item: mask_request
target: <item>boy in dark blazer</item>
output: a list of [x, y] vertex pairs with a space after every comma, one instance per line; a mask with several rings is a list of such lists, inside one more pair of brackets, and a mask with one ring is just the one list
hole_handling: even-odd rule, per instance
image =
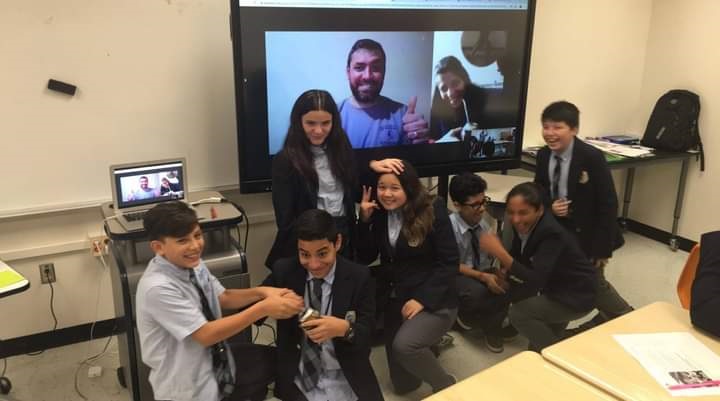
[[291, 288], [304, 297], [306, 306], [319, 312], [319, 317], [303, 320], [307, 313], [277, 322], [278, 333], [279, 371], [275, 395], [284, 400], [335, 400], [339, 401], [350, 400], [373, 401], [384, 399], [369, 359], [371, 338], [374, 328], [375, 301], [373, 285], [368, 268], [351, 262], [336, 254], [342, 243], [332, 217], [326, 212], [315, 208], [302, 213], [295, 222], [298, 256], [277, 260], [264, 284], [269, 286]]
[[547, 106], [542, 114], [543, 137], [547, 146], [538, 151], [535, 176], [535, 182], [541, 185], [545, 190], [546, 203], [558, 222], [576, 237], [583, 251], [598, 270], [599, 278], [599, 289], [597, 301], [598, 317], [594, 322], [598, 323], [625, 314], [633, 309], [604, 277], [604, 268], [612, 254], [624, 242], [616, 221], [617, 215], [617, 196], [607, 163], [601, 151], [576, 138], [579, 126], [579, 111], [574, 104], [564, 101], [558, 101]]

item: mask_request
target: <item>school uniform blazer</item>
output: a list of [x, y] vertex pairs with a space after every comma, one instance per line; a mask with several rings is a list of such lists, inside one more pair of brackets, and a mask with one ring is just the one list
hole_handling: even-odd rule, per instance
[[[368, 268], [354, 263], [338, 255], [336, 265], [335, 276], [332, 288], [332, 302], [331, 315], [344, 320], [348, 311], [354, 311], [356, 316], [354, 327], [355, 337], [351, 343], [343, 338], [333, 338], [333, 343], [338, 361], [347, 380], [360, 401], [370, 401], [383, 400], [383, 396], [369, 360], [371, 340], [375, 324], [375, 292]], [[294, 383], [298, 370], [301, 354], [300, 348], [304, 334], [299, 326], [298, 317], [294, 317], [277, 321], [277, 342], [279, 361], [278, 377], [276, 381], [276, 389], [281, 399], [294, 399], [299, 391]], [[263, 285], [291, 289], [301, 296], [305, 294], [307, 273], [296, 257], [279, 259], [274, 265], [271, 273], [265, 280]]]
[[[617, 222], [617, 213], [618, 205], [616, 192], [607, 163], [602, 152], [574, 137], [573, 151], [568, 173], [568, 199], [572, 200], [570, 207], [570, 215], [566, 218], [558, 218], [559, 222], [568, 229], [575, 233], [583, 250], [590, 259], [599, 259], [612, 257], [612, 252], [624, 243]], [[546, 204], [551, 205], [550, 195], [551, 181], [548, 170], [550, 158], [553, 154], [547, 146], [539, 151], [537, 155], [535, 175], [535, 182], [543, 186], [545, 190]]]
[[443, 199], [438, 197], [433, 204], [434, 218], [432, 229], [421, 245], [412, 247], [401, 231], [399, 235], [394, 249], [390, 244], [388, 236], [388, 216], [385, 210], [376, 210], [368, 223], [358, 222], [358, 257], [361, 262], [369, 264], [377, 258], [378, 252], [390, 286], [387, 291], [394, 289], [397, 299], [403, 303], [410, 299], [415, 299], [431, 312], [446, 308], [457, 308], [457, 292], [455, 288], [455, 280], [458, 270], [459, 259], [457, 246], [446, 206]]
[[720, 337], [720, 231], [713, 232], [702, 234], [700, 245], [700, 258], [695, 278], [692, 285], [691, 296], [690, 316], [693, 324], [698, 327], [716, 336]]
[[[304, 211], [317, 208], [317, 201], [318, 191], [317, 184], [308, 182], [293, 165], [285, 153], [281, 152], [274, 157], [272, 167], [272, 199], [276, 222], [278, 230], [273, 244], [265, 262], [266, 266], [272, 269], [274, 262], [281, 258], [297, 255], [297, 241], [294, 232], [294, 223], [297, 217]], [[349, 240], [352, 247], [356, 221], [355, 204], [355, 188], [344, 187], [344, 201], [345, 214], [350, 232]]]
[[596, 268], [592, 265], [579, 247], [575, 238], [558, 223], [550, 212], [546, 211], [538, 221], [522, 251], [520, 238], [515, 230], [510, 254], [514, 259], [509, 272], [509, 276], [512, 287], [511, 294], [515, 300], [533, 296], [539, 292], [551, 299], [579, 312], [591, 310], [595, 305], [598, 282]]

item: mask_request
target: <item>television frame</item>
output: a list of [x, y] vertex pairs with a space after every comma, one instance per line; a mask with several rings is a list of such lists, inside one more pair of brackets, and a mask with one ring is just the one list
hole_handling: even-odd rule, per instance
[[[396, 157], [410, 160], [422, 177], [436, 176], [443, 177], [465, 171], [479, 172], [484, 171], [502, 171], [520, 167], [526, 107], [535, 12], [536, 0], [527, 0], [524, 46], [522, 50], [524, 64], [521, 69], [521, 77], [518, 104], [518, 117], [515, 133], [516, 134], [514, 156], [485, 159], [458, 159], [450, 161], [427, 163], [419, 162], [413, 153], [418, 153], [418, 147], [435, 145], [409, 145], [360, 149], [355, 149], [356, 159], [361, 162], [388, 157]], [[251, 43], [252, 49], [243, 49], [241, 33], [236, 30], [241, 17], [240, 0], [230, 0], [230, 25], [232, 42], [235, 86], [236, 125], [238, 149], [239, 187], [241, 193], [255, 193], [272, 191], [270, 169], [267, 169], [267, 176], [259, 178], [248, 174], [250, 170], [257, 167], [245, 155], [259, 150], [249, 148], [248, 136], [265, 135], [266, 147], [263, 151], [267, 151], [269, 137], [267, 120], [264, 132], [258, 133], [254, 127], [249, 126], [244, 116], [262, 111], [267, 118], [267, 82], [264, 86], [265, 96], [253, 102], [246, 101], [251, 98], [248, 88], [248, 78], [258, 81], [258, 72], [266, 75], [266, 70], [247, 72], [243, 70], [243, 51], [253, 51], [265, 53], [264, 43]], [[344, 29], [335, 22], [327, 26], [318, 27], [317, 31], [352, 31], [357, 29]], [[367, 12], [397, 12], [402, 10], [386, 9], [361, 9]], [[440, 29], [436, 27], [418, 27], [414, 30], [440, 31], [453, 29]], [[307, 27], [297, 28], [289, 26], [284, 30], [293, 31], [308, 31]], [[267, 156], [271, 165], [272, 155], [268, 152]], [[426, 10], [411, 10], [415, 12], [429, 12]], [[385, 29], [385, 31], [403, 31], [396, 29]], [[252, 78], [245, 75], [251, 73], [255, 74]], [[263, 81], [267, 78], [263, 76], [259, 80]], [[370, 31], [380, 29], [364, 29]], [[465, 31], [469, 29], [454, 29]]]

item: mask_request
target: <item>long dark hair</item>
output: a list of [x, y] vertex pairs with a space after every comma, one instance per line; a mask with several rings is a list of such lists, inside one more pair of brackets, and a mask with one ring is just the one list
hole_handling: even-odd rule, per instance
[[334, 177], [342, 182], [345, 189], [354, 188], [356, 182], [354, 160], [351, 146], [346, 134], [341, 125], [341, 118], [336, 104], [330, 93], [324, 90], [313, 89], [305, 92], [298, 97], [293, 106], [290, 118], [290, 123], [283, 147], [280, 153], [284, 154], [294, 167], [313, 188], [318, 188], [318, 176], [313, 163], [313, 158], [309, 142], [302, 124], [302, 117], [310, 111], [326, 111], [332, 116], [332, 128], [324, 144], [331, 171]]
[[[449, 103], [442, 99], [437, 83], [434, 84], [431, 107], [431, 136], [437, 140], [450, 129], [455, 128], [457, 123], [464, 124], [466, 121], [463, 107], [455, 109]], [[465, 90], [464, 99], [467, 94], [472, 83], [467, 71], [459, 60], [453, 56], [446, 56], [439, 60], [434, 67], [434, 77], [436, 78], [443, 73], [450, 72], [462, 79], [465, 85]], [[472, 107], [478, 107], [477, 104]]]
[[434, 219], [434, 211], [433, 206], [434, 196], [430, 195], [425, 186], [423, 186], [415, 169], [408, 161], [403, 160], [404, 170], [397, 177], [405, 193], [407, 200], [401, 209], [403, 216], [403, 221], [402, 232], [411, 246], [418, 246], [422, 244], [431, 230]]

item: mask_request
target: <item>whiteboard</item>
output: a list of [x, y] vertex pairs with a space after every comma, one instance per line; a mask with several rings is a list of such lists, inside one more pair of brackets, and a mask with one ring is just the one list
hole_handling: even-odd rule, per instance
[[[238, 185], [238, 173], [232, 52], [228, 21], [229, 3], [221, 0], [3, 0], [0, 12], [0, 117], [0, 217], [96, 205], [111, 198], [108, 166], [114, 164], [185, 156], [188, 163], [188, 182], [191, 190], [222, 189]], [[77, 85], [78, 89], [74, 97], [50, 91], [45, 87], [50, 78]]]

